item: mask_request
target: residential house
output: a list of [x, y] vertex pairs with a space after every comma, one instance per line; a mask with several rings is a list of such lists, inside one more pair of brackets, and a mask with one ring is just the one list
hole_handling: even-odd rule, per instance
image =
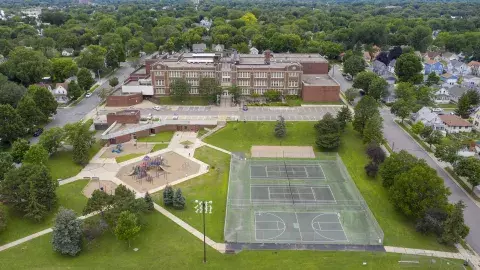
[[423, 55], [424, 62], [425, 61], [432, 60], [436, 61], [440, 61], [441, 59], [441, 53], [439, 52], [428, 52]]
[[213, 44], [212, 47], [212, 51], [215, 52], [223, 52], [225, 48], [226, 47], [222, 44]]
[[440, 76], [441, 81], [451, 86], [455, 85], [456, 84], [458, 80], [458, 76], [454, 75], [453, 75], [450, 73], [445, 73], [441, 75]]
[[453, 60], [459, 60], [459, 56], [457, 54], [449, 52], [445, 52], [441, 54], [441, 59], [447, 62], [447, 63]]
[[52, 90], [51, 91], [57, 102], [57, 103], [61, 104], [64, 104], [68, 102], [68, 84], [66, 83], [57, 83], [54, 89]]
[[480, 62], [476, 61], [472, 61], [467, 64], [470, 69], [471, 73], [471, 75], [480, 76]]
[[440, 89], [434, 93], [434, 102], [437, 104], [446, 104], [450, 103], [450, 99], [451, 99], [449, 92], [446, 88], [442, 88]]
[[65, 48], [67, 49], [63, 49], [62, 52], [62, 56], [67, 57], [69, 57], [73, 55], [74, 53], [74, 49], [70, 48]]
[[201, 26], [206, 28], [209, 29], [211, 28], [213, 21], [211, 18], [210, 20], [207, 17], [203, 18], [200, 22], [200, 24]]
[[463, 78], [462, 85], [469, 88], [475, 88], [480, 87], [480, 77], [475, 76], [471, 75], [464, 75]]
[[463, 62], [456, 60], [450, 60], [452, 61], [448, 62], [447, 67], [448, 72], [455, 75], [461, 75], [459, 76], [468, 75], [471, 73], [471, 70], [469, 66]]
[[444, 70], [444, 68], [443, 64], [439, 61], [431, 60], [427, 60], [424, 64], [424, 74], [427, 75], [433, 72], [434, 72], [438, 75], [442, 74]]
[[202, 43], [198, 44], [194, 44], [192, 45], [192, 49], [193, 53], [201, 53], [205, 52], [206, 48], [206, 44], [205, 43]]
[[373, 64], [372, 65], [372, 71], [378, 75], [382, 76], [383, 75], [387, 75], [388, 73], [388, 67], [382, 62], [378, 60], [374, 60]]
[[253, 55], [258, 55], [259, 54], [259, 50], [257, 48], [253, 47], [251, 47], [250, 50], [250, 54]]
[[439, 116], [445, 128], [445, 132], [449, 133], [470, 132], [472, 131], [472, 127], [473, 125], [469, 122], [455, 115], [441, 115]]
[[387, 67], [388, 72], [392, 73], [393, 74], [395, 73], [395, 69], [396, 59], [392, 59], [389, 63]]
[[382, 99], [383, 101], [384, 102], [388, 104], [388, 103], [392, 103], [396, 101], [397, 100], [395, 92], [395, 88], [394, 84], [389, 84], [387, 88], [387, 92], [388, 94]]
[[449, 95], [450, 95], [450, 99], [451, 101], [456, 103], [463, 94], [468, 91], [468, 88], [463, 87], [459, 85], [455, 85], [448, 89]]
[[444, 125], [438, 114], [434, 112], [432, 112], [431, 108], [427, 107], [423, 107], [416, 113], [412, 115], [412, 119], [415, 123], [420, 122], [421, 122], [426, 126], [431, 126], [434, 130], [438, 130], [443, 131], [444, 129]]

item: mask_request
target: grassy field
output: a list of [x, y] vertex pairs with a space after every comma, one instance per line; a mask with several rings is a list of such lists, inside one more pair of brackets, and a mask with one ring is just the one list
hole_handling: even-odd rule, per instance
[[[235, 255], [222, 255], [207, 246], [207, 264], [202, 263], [203, 250], [202, 242], [159, 213], [153, 213], [146, 216], [147, 225], [143, 227], [140, 233], [132, 242], [132, 247], [128, 248], [126, 242], [117, 240], [109, 231], [93, 244], [87, 247], [76, 257], [61, 256], [53, 251], [51, 245], [51, 233], [7, 250], [0, 253], [0, 270], [19, 269], [161, 269], [303, 269], [405, 269], [397, 263], [403, 257], [399, 254], [361, 252], [332, 252], [310, 251], [243, 251]], [[442, 263], [447, 267], [442, 269], [459, 269], [447, 265], [445, 260], [436, 260], [437, 264]], [[422, 267], [415, 265], [416, 269], [441, 269], [436, 267]], [[458, 264], [462, 262], [451, 260]], [[138, 248], [136, 252], [131, 249]], [[364, 261], [368, 265], [363, 265]]]
[[232, 151], [237, 151], [250, 152], [251, 145], [314, 145], [316, 133], [313, 128], [314, 122], [286, 122], [287, 136], [285, 139], [281, 140], [273, 136], [275, 122], [249, 122], [245, 123], [241, 122], [229, 122], [226, 127], [223, 128], [205, 139], [205, 142]]
[[183, 101], [178, 101], [173, 98], [168, 96], [169, 97], [162, 97], [158, 98], [156, 103], [160, 104], [161, 105], [198, 105], [200, 106], [209, 105], [209, 103], [205, 98], [198, 96], [192, 96]]
[[208, 132], [209, 131], [204, 128], [203, 128], [199, 130], [197, 134], [197, 138], [199, 138], [205, 134], [208, 133]]
[[[342, 137], [342, 141], [339, 153], [350, 174], [379, 223], [385, 234], [384, 245], [398, 246], [414, 248], [451, 251], [454, 248], [447, 247], [438, 243], [434, 237], [425, 236], [415, 231], [415, 225], [413, 221], [407, 219], [395, 210], [392, 204], [389, 200], [387, 191], [381, 184], [381, 179], [370, 179], [366, 174], [364, 168], [368, 161], [365, 151], [365, 147], [359, 135], [349, 126]], [[281, 142], [272, 135], [275, 122], [255, 122], [239, 123], [230, 123], [224, 128], [206, 139], [207, 143], [233, 151], [248, 151], [252, 145], [279, 145]], [[283, 145], [314, 145], [315, 134], [314, 127], [314, 122], [287, 122], [287, 138], [283, 141]]]
[[116, 162], [119, 163], [135, 158], [141, 156], [146, 155], [143, 153], [132, 153], [128, 154], [121, 156], [115, 158]]
[[[46, 165], [50, 170], [53, 179], [64, 179], [75, 176], [81, 171], [83, 167], [73, 162], [73, 151], [60, 151], [53, 154], [49, 159]], [[89, 151], [90, 160], [102, 147], [99, 142], [96, 142]]]
[[[208, 215], [206, 221], [206, 235], [216, 242], [223, 242], [224, 237], [223, 233], [228, 185], [229, 168], [230, 160], [230, 155], [224, 153], [205, 146], [196, 149], [194, 157], [210, 165], [211, 169], [208, 173], [174, 186], [174, 188], [180, 188], [187, 200], [187, 208], [183, 210], [167, 209], [171, 212], [200, 231], [202, 230], [202, 220], [200, 215], [195, 213], [193, 201], [196, 199], [202, 200], [203, 199], [213, 201], [213, 209], [212, 214]], [[163, 205], [162, 192], [159, 192], [152, 195], [155, 200], [158, 204]]]
[[140, 138], [139, 137], [138, 142], [170, 142], [174, 134], [174, 132], [172, 131], [165, 131], [155, 134], [156, 135]]
[[[7, 228], [4, 232], [0, 233], [0, 244], [4, 244], [18, 239], [37, 232], [50, 227], [53, 223], [53, 220], [57, 211], [55, 210], [43, 221], [39, 223], [35, 223], [23, 218], [21, 214], [19, 214], [12, 209], [5, 206], [0, 206], [7, 208]], [[59, 186], [56, 192], [58, 200], [58, 208], [62, 206], [73, 210], [80, 214], [83, 210], [83, 208], [86, 204], [87, 198], [81, 193], [83, 189], [88, 182], [88, 180], [79, 180], [65, 185]]]
[[168, 147], [168, 144], [155, 144], [153, 148], [152, 147], [152, 152], [158, 151], [164, 149]]

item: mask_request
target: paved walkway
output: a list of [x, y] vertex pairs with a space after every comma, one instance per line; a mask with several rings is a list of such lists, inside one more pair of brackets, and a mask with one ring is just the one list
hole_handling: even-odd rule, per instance
[[222, 148], [217, 147], [204, 142], [202, 142], [202, 145], [204, 145], [217, 150], [231, 155], [232, 154], [231, 152], [226, 150]]

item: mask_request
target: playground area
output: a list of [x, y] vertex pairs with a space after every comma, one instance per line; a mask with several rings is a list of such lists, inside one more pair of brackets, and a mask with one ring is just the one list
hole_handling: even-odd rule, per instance
[[121, 167], [117, 174], [117, 178], [124, 182], [139, 192], [145, 192], [152, 189], [157, 188], [182, 178], [189, 176], [198, 172], [200, 168], [199, 164], [174, 152], [168, 152], [163, 154], [155, 156], [149, 156], [147, 155], [140, 161]]
[[135, 145], [132, 141], [132, 143], [128, 143], [118, 144], [109, 146], [101, 156], [101, 158], [115, 158], [126, 155], [131, 154], [145, 154], [150, 153], [153, 148], [156, 144], [148, 144], [140, 142]]
[[99, 190], [99, 189], [107, 193], [108, 194], [114, 194], [115, 189], [117, 186], [114, 182], [106, 180], [91, 179], [89, 182], [84, 188], [83, 190], [83, 194], [88, 198], [90, 198], [95, 190]]

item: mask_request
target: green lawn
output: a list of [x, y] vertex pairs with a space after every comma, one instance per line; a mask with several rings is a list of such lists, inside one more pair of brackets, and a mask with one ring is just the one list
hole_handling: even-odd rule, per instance
[[[75, 176], [81, 171], [83, 167], [73, 162], [73, 151], [60, 151], [51, 155], [46, 165], [50, 170], [53, 179], [64, 179]], [[94, 143], [89, 151], [89, 155], [90, 159], [103, 147], [99, 142]]]
[[455, 109], [457, 108], [457, 104], [437, 104], [436, 106], [440, 108], [449, 109]]
[[174, 131], [165, 131], [152, 135], [154, 136], [151, 136], [140, 138], [136, 141], [141, 142], [170, 142], [174, 134]]
[[[197, 199], [201, 200], [204, 199], [213, 201], [213, 209], [212, 214], [208, 215], [206, 220], [207, 224], [206, 229], [206, 235], [216, 242], [223, 242], [223, 237], [226, 206], [226, 197], [227, 197], [230, 155], [224, 153], [209, 147], [204, 146], [196, 149], [194, 157], [210, 165], [211, 169], [208, 173], [174, 186], [174, 188], [180, 188], [187, 200], [187, 208], [183, 210], [167, 209], [171, 212], [200, 231], [202, 231], [202, 221], [201, 216], [195, 213], [193, 200]], [[153, 195], [154, 199], [158, 204], [163, 205], [162, 192], [158, 192]]]
[[[52, 211], [50, 215], [46, 219], [39, 223], [32, 222], [26, 219], [20, 214], [16, 212], [11, 208], [0, 205], [2, 207], [7, 208], [7, 228], [4, 232], [0, 233], [0, 244], [4, 244], [18, 239], [45, 229], [51, 227], [57, 210]], [[61, 205], [66, 208], [72, 209], [81, 215], [84, 207], [86, 205], [87, 199], [82, 193], [83, 189], [88, 182], [88, 180], [78, 180], [76, 181], [65, 185], [59, 186], [56, 192], [58, 200], [58, 209]]]
[[166, 97], [162, 97], [158, 98], [156, 103], [160, 104], [161, 105], [201, 105], [199, 106], [209, 105], [209, 103], [205, 98], [198, 96], [192, 96], [187, 98], [186, 100], [182, 101], [175, 100], [173, 97], [168, 96]]
[[[365, 152], [365, 147], [359, 135], [349, 126], [345, 131], [339, 153], [350, 174], [376, 218], [385, 234], [385, 245], [437, 250], [452, 250], [452, 248], [444, 246], [438, 243], [434, 237], [425, 236], [415, 231], [415, 226], [414, 222], [403, 217], [400, 213], [396, 212], [393, 206], [389, 200], [387, 191], [381, 184], [381, 179], [373, 180], [367, 177], [364, 167], [368, 162]], [[252, 145], [280, 145], [280, 141], [273, 136], [274, 122], [230, 122], [226, 127], [205, 139], [207, 143], [233, 151], [249, 151]], [[287, 138], [283, 140], [283, 145], [314, 145], [315, 135], [314, 122], [287, 122]]]
[[205, 142], [232, 151], [241, 151], [249, 153], [252, 145], [314, 145], [315, 139], [315, 131], [313, 128], [314, 122], [286, 122], [287, 136], [285, 139], [281, 140], [273, 136], [275, 122], [229, 122], [226, 127], [223, 128], [205, 139]]
[[145, 153], [131, 153], [129, 154], [123, 155], [115, 158], [116, 162], [119, 163], [135, 158], [141, 156], [145, 155]]
[[209, 131], [204, 128], [200, 129], [197, 133], [197, 138], [199, 138], [207, 133], [209, 133], [207, 132]]
[[[139, 235], [132, 242], [130, 249], [124, 241], [118, 241], [111, 232], [107, 232], [91, 246], [87, 247], [76, 257], [62, 256], [53, 251], [51, 245], [51, 233], [7, 250], [0, 253], [0, 269], [96, 269], [261, 269], [372, 269], [403, 269], [398, 262], [402, 258], [400, 254], [361, 252], [283, 251], [243, 251], [234, 255], [222, 255], [207, 246], [207, 264], [202, 263], [203, 250], [202, 242], [159, 213], [152, 213], [145, 217], [147, 225], [143, 227]], [[446, 264], [446, 260], [438, 259], [435, 264], [443, 263], [444, 269], [459, 269]], [[427, 265], [423, 267], [415, 265], [418, 269], [427, 269]], [[460, 261], [451, 260], [450, 263], [460, 264]], [[439, 268], [430, 266], [429, 269]], [[136, 252], [131, 249], [138, 248]], [[365, 261], [368, 265], [362, 265]]]
[[158, 151], [164, 149], [168, 147], [168, 144], [164, 143], [165, 144], [155, 144], [152, 150], [152, 152]]

